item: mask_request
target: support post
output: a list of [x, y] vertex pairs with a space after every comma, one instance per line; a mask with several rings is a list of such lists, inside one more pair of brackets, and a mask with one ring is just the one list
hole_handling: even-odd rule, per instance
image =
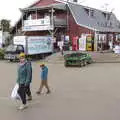
[[52, 8], [51, 12], [51, 16], [52, 28], [54, 31], [54, 9]]
[[24, 20], [23, 15], [24, 17], [24, 12], [22, 12], [22, 32], [24, 29]]
[[67, 24], [67, 33], [69, 30], [69, 13], [68, 4], [69, 0], [67, 0], [66, 6], [67, 16], [67, 22], [66, 20]]
[[[51, 16], [52, 28], [51, 34], [52, 38], [52, 43], [54, 39], [54, 9], [52, 8], [51, 12]], [[53, 47], [53, 49], [54, 49], [54, 48]]]
[[97, 34], [95, 30], [94, 39], [94, 47], [95, 51], [97, 51], [98, 45], [98, 43]]
[[37, 8], [36, 11], [36, 20], [38, 17], [37, 12]]

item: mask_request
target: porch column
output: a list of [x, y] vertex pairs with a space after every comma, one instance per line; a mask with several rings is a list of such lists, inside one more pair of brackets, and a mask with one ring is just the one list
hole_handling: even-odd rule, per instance
[[52, 39], [53, 42], [54, 38], [54, 9], [52, 7], [51, 12], [51, 19], [52, 29], [51, 33]]
[[24, 18], [23, 18], [24, 16], [24, 12], [22, 12], [22, 32], [24, 29]]
[[97, 51], [99, 50], [97, 50], [98, 46], [98, 41], [97, 36], [97, 32], [95, 30], [94, 37], [94, 50]]
[[113, 45], [116, 41], [116, 33], [113, 33]]
[[38, 17], [37, 12], [37, 8], [36, 11], [36, 20]]
[[54, 9], [52, 7], [51, 12], [51, 22], [53, 30], [54, 30]]

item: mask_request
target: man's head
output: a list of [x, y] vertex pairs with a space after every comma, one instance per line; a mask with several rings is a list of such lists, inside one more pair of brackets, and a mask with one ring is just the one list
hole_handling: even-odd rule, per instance
[[25, 60], [25, 54], [24, 53], [20, 53], [19, 58], [21, 63], [23, 63]]

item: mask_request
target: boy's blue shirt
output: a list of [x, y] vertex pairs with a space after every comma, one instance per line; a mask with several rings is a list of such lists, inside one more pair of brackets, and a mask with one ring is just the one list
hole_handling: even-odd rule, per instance
[[41, 80], [47, 80], [48, 73], [48, 69], [45, 65], [42, 69], [41, 74]]

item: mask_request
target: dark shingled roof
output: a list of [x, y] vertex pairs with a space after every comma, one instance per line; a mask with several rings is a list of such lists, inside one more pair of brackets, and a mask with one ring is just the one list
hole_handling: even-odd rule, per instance
[[[84, 27], [92, 29], [96, 31], [107, 32], [120, 32], [120, 23], [117, 19], [115, 15], [111, 12], [107, 12], [92, 8], [84, 6], [77, 4], [72, 3], [68, 3], [68, 5], [73, 16], [77, 24]], [[93, 16], [88, 15], [88, 10], [90, 10], [94, 12], [93, 15]], [[109, 20], [107, 20], [105, 16], [107, 13], [109, 16]], [[105, 25], [108, 24], [109, 24], [109, 26]]]

